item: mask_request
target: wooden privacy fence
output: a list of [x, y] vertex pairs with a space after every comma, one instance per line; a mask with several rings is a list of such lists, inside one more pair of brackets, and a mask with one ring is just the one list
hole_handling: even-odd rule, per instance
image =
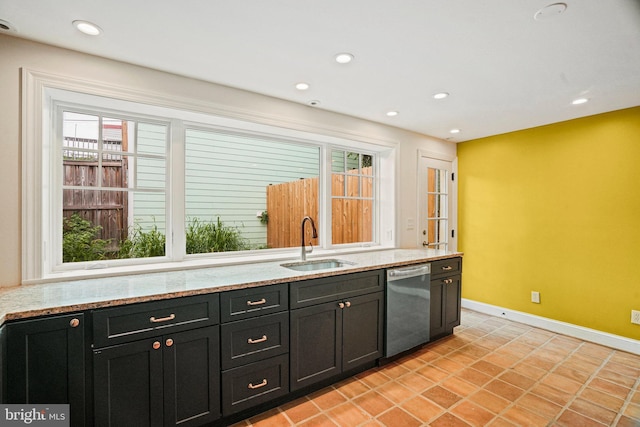
[[[343, 195], [345, 190], [344, 181], [346, 177], [346, 194], [347, 198], [332, 198], [332, 244], [338, 244], [364, 242], [370, 242], [374, 239], [372, 235], [373, 205], [372, 195], [373, 193], [373, 186], [372, 179], [362, 178], [362, 194], [360, 199], [350, 198], [358, 195], [359, 185], [359, 181], [357, 176], [341, 175], [332, 175], [332, 195]], [[363, 168], [363, 173], [365, 170], [371, 168]]]
[[[318, 205], [319, 183], [318, 177], [313, 177], [275, 185], [268, 185], [267, 190], [267, 211], [268, 215], [267, 232], [267, 247], [272, 248], [294, 247], [301, 245], [301, 221], [306, 216], [311, 216], [318, 227]], [[372, 241], [372, 207], [373, 201], [353, 198], [333, 198], [332, 203], [332, 243], [336, 244]], [[344, 179], [347, 178], [346, 197], [356, 197], [359, 193], [359, 180], [357, 176], [334, 174], [332, 178], [332, 195], [345, 195]], [[362, 192], [361, 197], [371, 198], [373, 193], [373, 179], [363, 179]], [[311, 228], [308, 224], [305, 228], [305, 242], [311, 242], [317, 246], [317, 239], [312, 239]]]
[[[301, 245], [301, 221], [306, 216], [311, 216], [315, 222], [318, 218], [318, 178], [314, 177], [281, 184], [271, 185], [266, 187], [268, 220], [267, 227], [267, 247], [272, 248], [292, 247]], [[305, 228], [305, 241], [317, 245], [318, 239], [312, 239], [311, 228], [308, 224]]]
[[[84, 189], [63, 189], [63, 217], [68, 218], [76, 213], [84, 219], [103, 228], [96, 238], [111, 241], [107, 248], [109, 250], [117, 250], [121, 240], [127, 239], [128, 227], [128, 193], [124, 191], [93, 190], [90, 186], [97, 186], [99, 166], [97, 161], [65, 160], [63, 164], [64, 170], [64, 186], [82, 186]], [[126, 175], [126, 159], [102, 161], [102, 187], [127, 188]]]

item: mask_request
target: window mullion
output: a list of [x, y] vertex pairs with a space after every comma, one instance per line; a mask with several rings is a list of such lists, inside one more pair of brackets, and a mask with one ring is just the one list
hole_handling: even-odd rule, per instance
[[185, 148], [186, 130], [183, 122], [178, 120], [172, 120], [170, 125], [171, 127], [169, 134], [168, 149], [169, 154], [167, 168], [169, 172], [167, 182], [168, 229], [167, 238], [167, 254], [172, 260], [179, 261], [184, 259], [186, 254], [185, 217]]
[[320, 226], [319, 233], [320, 240], [319, 240], [321, 248], [327, 248], [331, 247], [332, 237], [332, 230], [331, 226], [332, 222], [332, 188], [331, 186], [333, 173], [332, 168], [331, 148], [324, 145], [321, 149], [321, 157], [320, 178], [321, 185], [319, 199], [319, 216], [320, 214], [319, 222]]
[[96, 186], [96, 190], [100, 190], [102, 187], [102, 169], [103, 151], [104, 147], [103, 142], [104, 135], [103, 134], [103, 128], [104, 124], [102, 115], [98, 115], [98, 131], [97, 152], [98, 150], [97, 157], [97, 161]]

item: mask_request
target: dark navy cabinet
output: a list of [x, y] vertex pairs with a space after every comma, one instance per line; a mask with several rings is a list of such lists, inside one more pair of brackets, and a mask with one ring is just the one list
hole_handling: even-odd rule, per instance
[[462, 260], [461, 256], [449, 259], [441, 260], [432, 263], [432, 272], [430, 284], [430, 339], [434, 340], [449, 335], [453, 332], [454, 327], [460, 325], [461, 307], [461, 282]]
[[71, 426], [84, 426], [86, 421], [85, 350], [85, 316], [82, 312], [74, 314], [11, 322], [4, 325], [6, 342], [5, 367], [6, 377], [4, 403], [45, 404], [70, 404]]
[[199, 426], [220, 418], [219, 369], [219, 341], [218, 326], [211, 326], [118, 345], [94, 351], [95, 407], [95, 426], [102, 426]]
[[291, 283], [291, 342], [290, 357], [291, 391], [297, 390], [327, 380], [344, 372], [354, 370], [376, 360], [383, 355], [384, 278], [383, 271], [373, 271]]
[[289, 318], [288, 283], [268, 286], [225, 292], [221, 294], [222, 323], [221, 329], [222, 379], [222, 408], [223, 416], [229, 416], [289, 394]]
[[[70, 404], [71, 426], [122, 427], [220, 426], [230, 424], [375, 365], [384, 353], [385, 270], [379, 269], [297, 281], [103, 308], [76, 313], [10, 321], [0, 327], [0, 403], [41, 404]], [[431, 340], [450, 334], [460, 322], [460, 308], [462, 259], [457, 257], [432, 262], [431, 286]]]
[[107, 345], [93, 349], [94, 396], [95, 426], [105, 426], [116, 427], [128, 425], [139, 427], [148, 426], [200, 426], [220, 419], [220, 369], [219, 294], [212, 294], [98, 310], [94, 312], [94, 342]]

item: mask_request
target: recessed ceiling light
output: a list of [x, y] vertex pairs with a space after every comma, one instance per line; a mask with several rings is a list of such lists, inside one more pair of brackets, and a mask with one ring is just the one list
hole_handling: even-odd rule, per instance
[[534, 15], [534, 20], [541, 21], [553, 18], [563, 13], [567, 8], [567, 3], [555, 3], [544, 7], [536, 12]]
[[0, 31], [9, 31], [14, 32], [16, 31], [14, 26], [10, 23], [6, 21], [2, 20], [0, 20]]
[[300, 82], [295, 85], [296, 90], [297, 89], [303, 91], [309, 89], [310, 85], [308, 83], [302, 82]]
[[451, 134], [455, 134], [460, 133], [460, 129], [454, 128], [455, 129], [451, 129], [450, 132]]
[[354, 59], [353, 55], [349, 53], [340, 53], [335, 56], [336, 63], [337, 62], [341, 64], [346, 64], [350, 62]]
[[390, 117], [394, 117], [398, 115], [400, 113], [397, 111], [391, 110], [393, 111], [389, 111], [385, 114]]
[[85, 34], [95, 36], [101, 34], [102, 30], [96, 25], [87, 21], [77, 20], [73, 21], [73, 25], [80, 31]]
[[579, 98], [572, 101], [572, 105], [580, 105], [588, 102], [590, 100], [587, 98]]
[[443, 99], [449, 96], [449, 93], [445, 92], [440, 92], [433, 95], [434, 100], [435, 99]]

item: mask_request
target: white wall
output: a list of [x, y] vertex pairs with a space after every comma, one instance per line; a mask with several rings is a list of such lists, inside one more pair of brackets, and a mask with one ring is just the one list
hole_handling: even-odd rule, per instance
[[[0, 286], [18, 285], [21, 280], [21, 202], [20, 69], [24, 68], [86, 80], [184, 98], [230, 111], [236, 116], [260, 116], [262, 123], [361, 140], [395, 141], [400, 143], [397, 222], [404, 225], [406, 217], [415, 217], [417, 188], [416, 183], [418, 150], [448, 154], [455, 153], [455, 144], [363, 120], [257, 94], [67, 50], [4, 35], [0, 35], [0, 135], [2, 161], [0, 172], [2, 210], [0, 208], [0, 236], [3, 241], [3, 252], [0, 258]], [[398, 228], [397, 242], [399, 247], [414, 247], [416, 233]]]

